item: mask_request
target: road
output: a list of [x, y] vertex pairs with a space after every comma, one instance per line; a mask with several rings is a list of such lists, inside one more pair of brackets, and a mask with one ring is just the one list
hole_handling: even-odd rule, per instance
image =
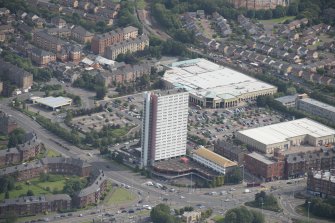
[[[186, 206], [195, 206], [199, 204], [207, 208], [212, 208], [215, 213], [223, 213], [230, 208], [239, 206], [245, 202], [253, 200], [255, 193], [260, 190], [252, 189], [252, 193], [244, 193], [244, 186], [240, 185], [236, 186], [235, 189], [230, 191], [231, 186], [223, 186], [219, 188], [211, 189], [198, 189], [190, 191], [188, 188], [180, 188], [168, 186], [170, 188], [174, 188], [175, 192], [164, 191], [155, 187], [146, 186], [147, 179], [118, 164], [107, 161], [101, 158], [97, 149], [90, 151], [93, 155], [89, 156], [79, 148], [68, 143], [43, 128], [33, 120], [25, 115], [11, 108], [3, 101], [0, 109], [11, 115], [21, 127], [27, 131], [34, 131], [40, 140], [44, 143], [46, 147], [53, 149], [60, 153], [66, 157], [74, 157], [83, 159], [90, 163], [96, 168], [103, 169], [109, 179], [116, 183], [129, 185], [134, 194], [141, 194], [138, 199], [143, 199], [145, 204], [154, 205], [162, 202], [163, 198], [168, 198], [167, 203], [174, 208], [178, 208]], [[295, 201], [297, 199], [289, 198], [289, 194], [297, 190], [296, 185], [288, 185], [284, 184], [273, 194], [281, 194], [281, 203], [284, 207], [284, 213], [291, 217], [298, 217], [292, 205], [287, 205], [290, 200]], [[205, 193], [214, 191], [218, 193], [223, 190], [228, 191], [227, 195], [213, 196], [205, 195]], [[279, 221], [282, 221], [283, 216], [272, 212], [267, 213]], [[68, 219], [76, 218], [72, 221], [79, 221], [77, 215]], [[109, 207], [111, 210], [116, 211], [117, 207]], [[100, 209], [105, 207], [98, 206]], [[69, 150], [63, 148], [65, 147], [69, 148]], [[277, 183], [270, 183], [270, 185]], [[282, 184], [281, 182], [276, 184]]]

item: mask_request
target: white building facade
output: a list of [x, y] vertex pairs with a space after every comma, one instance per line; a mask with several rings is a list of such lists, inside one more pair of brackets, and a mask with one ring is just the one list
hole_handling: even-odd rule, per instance
[[142, 144], [141, 163], [142, 167], [150, 165], [159, 160], [163, 160], [184, 155], [186, 154], [187, 132], [188, 110], [188, 102], [189, 94], [185, 92], [163, 95], [155, 94], [147, 91], [144, 95], [144, 104], [142, 126]]

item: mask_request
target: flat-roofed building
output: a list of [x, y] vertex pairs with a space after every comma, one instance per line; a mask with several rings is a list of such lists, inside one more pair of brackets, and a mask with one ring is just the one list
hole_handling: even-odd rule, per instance
[[44, 106], [53, 110], [66, 106], [70, 105], [72, 104], [72, 100], [71, 98], [63, 97], [55, 97], [49, 96], [51, 97], [42, 98], [38, 98], [33, 101], [33, 103], [39, 104]]
[[165, 73], [163, 79], [167, 88], [180, 88], [184, 89], [190, 93], [190, 102], [208, 108], [224, 108], [238, 106], [243, 101], [251, 99], [254, 100], [259, 96], [264, 95], [271, 95], [277, 92], [277, 88], [276, 87], [256, 79], [234, 70], [227, 68], [204, 59], [199, 58], [173, 63]]
[[270, 181], [280, 179], [283, 177], [284, 172], [285, 162], [282, 160], [276, 160], [256, 152], [253, 152], [249, 154], [246, 154], [244, 159], [245, 161], [245, 168], [252, 174], [260, 178], [265, 181]]
[[326, 119], [333, 123], [335, 123], [335, 107], [317, 100], [310, 98], [304, 98], [297, 100], [297, 107], [298, 109]]
[[219, 173], [224, 175], [232, 169], [236, 167], [237, 167], [237, 163], [230, 160], [224, 157], [205, 148], [200, 148], [198, 149], [193, 151], [192, 158], [196, 161], [204, 165], [205, 166], [210, 168]]
[[335, 139], [335, 130], [319, 123], [306, 118], [295, 120], [251, 129], [240, 131], [236, 133], [236, 138], [255, 149], [263, 153], [271, 154], [277, 148], [283, 151], [290, 149], [291, 146], [298, 146], [304, 144], [308, 144], [312, 146], [318, 146], [325, 145], [330, 143], [334, 143]]
[[298, 96], [298, 94], [294, 94], [296, 95], [290, 95], [277, 98], [275, 100], [279, 102], [284, 106], [288, 108], [295, 107], [296, 107], [296, 100]]

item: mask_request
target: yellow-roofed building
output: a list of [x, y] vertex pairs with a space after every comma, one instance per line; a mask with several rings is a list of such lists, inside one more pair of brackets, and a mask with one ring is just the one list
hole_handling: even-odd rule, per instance
[[196, 150], [195, 149], [192, 155], [192, 158], [196, 161], [207, 167], [212, 169], [217, 172], [224, 175], [230, 169], [237, 167], [237, 163], [230, 160], [224, 157], [205, 148], [200, 148]]

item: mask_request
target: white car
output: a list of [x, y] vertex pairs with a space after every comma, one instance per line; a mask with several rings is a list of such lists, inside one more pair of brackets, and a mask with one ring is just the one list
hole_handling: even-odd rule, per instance
[[180, 196], [180, 199], [184, 199], [185, 197], [184, 196]]

